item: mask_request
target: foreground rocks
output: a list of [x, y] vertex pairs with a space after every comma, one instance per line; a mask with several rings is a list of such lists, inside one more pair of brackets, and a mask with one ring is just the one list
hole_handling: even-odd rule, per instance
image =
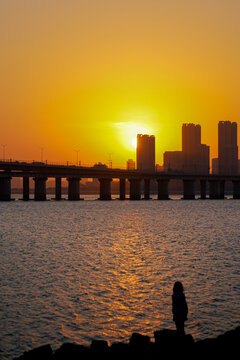
[[166, 329], [154, 332], [154, 342], [150, 340], [150, 336], [145, 336], [138, 333], [133, 333], [128, 343], [124, 343], [120, 342], [109, 345], [107, 341], [101, 340], [93, 340], [90, 347], [71, 343], [63, 343], [54, 353], [50, 345], [45, 345], [29, 351], [14, 360], [96, 360], [101, 359], [112, 360], [119, 359], [128, 360], [132, 359], [143, 360], [166, 359], [172, 359], [178, 357], [185, 359], [207, 358], [216, 359], [236, 359], [239, 355], [240, 333], [240, 327], [237, 328], [215, 338], [209, 338], [195, 342], [191, 335], [180, 336], [175, 330], [170, 330]]

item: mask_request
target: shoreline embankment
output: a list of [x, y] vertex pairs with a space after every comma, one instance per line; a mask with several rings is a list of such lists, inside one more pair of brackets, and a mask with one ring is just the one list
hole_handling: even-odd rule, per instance
[[240, 334], [240, 326], [232, 330], [226, 332], [214, 338], [208, 338], [197, 341], [194, 340], [191, 334], [184, 335], [180, 335], [174, 330], [165, 329], [154, 332], [154, 341], [151, 341], [150, 337], [139, 333], [133, 333], [127, 343], [117, 342], [110, 345], [106, 340], [93, 340], [89, 347], [73, 343], [64, 343], [57, 349], [54, 352], [50, 344], [45, 345], [26, 352], [22, 355], [12, 360], [95, 360], [99, 359], [112, 360], [144, 360], [167, 359], [174, 359], [180, 357], [184, 359], [190, 359], [207, 358], [216, 359], [220, 358], [225, 359], [236, 359], [239, 352]]

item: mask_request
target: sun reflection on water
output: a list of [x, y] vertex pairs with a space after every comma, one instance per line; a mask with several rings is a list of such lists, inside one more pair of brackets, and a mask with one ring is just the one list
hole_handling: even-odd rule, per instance
[[164, 328], [174, 328], [171, 312], [171, 296], [173, 283], [177, 279], [182, 280], [185, 287], [190, 312], [186, 330], [196, 338], [211, 336], [233, 326], [238, 322], [238, 306], [239, 302], [237, 269], [239, 258], [238, 226], [240, 217], [234, 202], [210, 202], [207, 208], [204, 202], [160, 202], [156, 201], [144, 202], [117, 201], [107, 202], [86, 201], [77, 203], [63, 203], [49, 202], [45, 204], [33, 203], [17, 205], [11, 203], [12, 209], [1, 204], [2, 212], [9, 219], [8, 223], [0, 220], [3, 249], [1, 254], [3, 319], [8, 325], [8, 334], [1, 330], [8, 351], [16, 350], [16, 340], [20, 335], [24, 350], [47, 342], [57, 346], [67, 341], [89, 345], [91, 339], [105, 339], [111, 342], [120, 340], [128, 341], [133, 331], [152, 336], [154, 331]]

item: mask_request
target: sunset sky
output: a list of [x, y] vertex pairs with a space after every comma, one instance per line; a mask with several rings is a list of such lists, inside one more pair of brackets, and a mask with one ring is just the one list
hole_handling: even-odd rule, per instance
[[[138, 132], [156, 135], [156, 162], [161, 164], [164, 150], [181, 150], [181, 126], [185, 121], [202, 125], [202, 142], [211, 146], [211, 157], [217, 157], [217, 125], [220, 120], [240, 121], [240, 0], [25, 0], [0, 0], [0, 124], [0, 144], [6, 144], [5, 156], [9, 158], [40, 161], [41, 155], [49, 161], [75, 161], [78, 149], [78, 159], [85, 163], [102, 162], [107, 163], [110, 156], [115, 167], [125, 166], [127, 158], [135, 158], [134, 139]], [[1, 145], [1, 158], [4, 149]]]

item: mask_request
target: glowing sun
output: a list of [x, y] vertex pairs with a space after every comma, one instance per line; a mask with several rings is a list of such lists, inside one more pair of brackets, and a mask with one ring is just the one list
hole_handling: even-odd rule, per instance
[[133, 137], [135, 138], [132, 138], [131, 144], [134, 149], [138, 148], [137, 147], [137, 137]]

